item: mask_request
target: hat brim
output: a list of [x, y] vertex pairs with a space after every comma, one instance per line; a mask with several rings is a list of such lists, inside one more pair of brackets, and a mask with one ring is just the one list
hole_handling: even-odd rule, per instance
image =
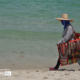
[[72, 22], [75, 20], [68, 19], [58, 18], [54, 18], [57, 19], [59, 21], [64, 20]]

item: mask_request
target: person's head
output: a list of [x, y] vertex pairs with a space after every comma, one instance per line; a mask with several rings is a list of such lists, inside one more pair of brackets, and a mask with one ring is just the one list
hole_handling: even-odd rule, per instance
[[60, 20], [63, 26], [64, 24], [64, 30], [66, 28], [68, 24], [71, 24], [69, 23], [74, 21], [75, 20], [68, 19], [68, 14], [62, 14], [62, 17], [60, 18], [56, 18], [59, 22]]

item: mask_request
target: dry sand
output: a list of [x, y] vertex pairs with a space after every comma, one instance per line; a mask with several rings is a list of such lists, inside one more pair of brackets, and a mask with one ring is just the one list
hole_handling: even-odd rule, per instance
[[80, 80], [80, 71], [65, 71], [67, 70], [63, 71], [52, 71], [44, 70], [40, 70], [36, 69], [38, 70], [16, 70], [12, 71], [11, 70], [12, 74], [13, 75], [9, 76], [0, 75], [0, 80]]
[[59, 70], [57, 71], [49, 71], [49, 68], [43, 69], [18, 69], [20, 70], [16, 69], [12, 70], [11, 68], [11, 70], [7, 70], [7, 71], [11, 71], [12, 75], [11, 73], [11, 76], [5, 76], [4, 72], [6, 71], [4, 70], [0, 71], [0, 80], [80, 80], [80, 71], [79, 70], [80, 66], [78, 64], [74, 64], [72, 65], [64, 66], [60, 66]]

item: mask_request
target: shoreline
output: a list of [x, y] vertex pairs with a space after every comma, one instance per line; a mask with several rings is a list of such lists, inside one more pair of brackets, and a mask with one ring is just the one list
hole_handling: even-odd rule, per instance
[[[43, 65], [39, 64], [31, 65], [18, 65], [14, 64], [10, 65], [4, 65], [2, 66], [1, 64], [0, 69], [0, 70], [3, 69], [17, 70], [34, 70], [39, 69], [43, 70], [44, 69], [49, 70], [49, 67], [54, 67], [56, 63], [55, 64], [53, 63], [54, 64], [49, 64], [45, 65], [41, 64]], [[74, 64], [62, 66], [60, 65], [59, 69], [71, 70], [70, 69], [76, 70], [80, 69], [80, 67], [78, 63], [74, 63]]]

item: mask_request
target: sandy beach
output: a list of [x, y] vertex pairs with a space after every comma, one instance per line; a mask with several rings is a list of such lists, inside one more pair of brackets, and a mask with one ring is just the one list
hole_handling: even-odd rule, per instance
[[80, 71], [55, 71], [41, 70], [15, 70], [17, 71], [12, 71], [12, 75], [10, 76], [8, 76], [0, 75], [0, 79], [3, 80], [80, 80]]
[[58, 71], [49, 71], [48, 68], [44, 69], [24, 69], [26, 70], [21, 69], [17, 70], [19, 69], [15, 70], [9, 70], [7, 71], [11, 71], [11, 76], [3, 74], [1, 74], [1, 72], [5, 73], [4, 72], [3, 70], [1, 71], [0, 72], [0, 79], [3, 80], [80, 80], [80, 76], [79, 65], [78, 64], [74, 64], [69, 66], [65, 66], [61, 67], [61, 65]]

